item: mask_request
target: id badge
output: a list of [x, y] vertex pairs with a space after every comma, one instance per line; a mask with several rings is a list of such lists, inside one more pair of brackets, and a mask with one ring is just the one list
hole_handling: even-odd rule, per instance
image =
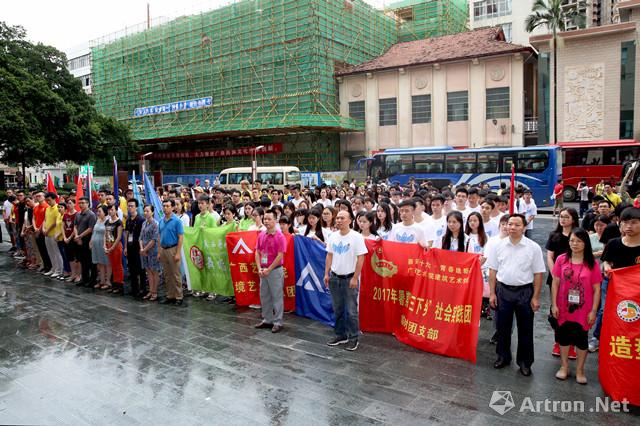
[[268, 265], [268, 258], [266, 254], [262, 254], [261, 259], [261, 265]]
[[579, 290], [575, 289], [570, 289], [568, 293], [568, 303], [571, 305], [580, 305], [581, 301], [580, 294]]
[[128, 236], [128, 243], [133, 243], [134, 237], [133, 239], [133, 235], [131, 232]]

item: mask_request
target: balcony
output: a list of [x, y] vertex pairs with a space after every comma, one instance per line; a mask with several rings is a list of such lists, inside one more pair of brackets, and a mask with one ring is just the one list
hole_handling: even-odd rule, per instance
[[536, 135], [538, 132], [538, 121], [537, 117], [525, 117], [524, 122], [524, 134], [527, 135]]

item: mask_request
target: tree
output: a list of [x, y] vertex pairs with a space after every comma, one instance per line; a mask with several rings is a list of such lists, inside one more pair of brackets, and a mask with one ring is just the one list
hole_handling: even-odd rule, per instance
[[569, 23], [580, 26], [584, 25], [584, 16], [581, 10], [584, 10], [585, 3], [580, 1], [573, 5], [564, 5], [565, 0], [536, 0], [532, 7], [532, 13], [525, 19], [526, 30], [529, 34], [537, 28], [543, 26], [552, 32], [553, 64], [553, 87], [554, 123], [554, 144], [558, 143], [557, 98], [557, 51], [559, 38], [557, 33], [565, 31]]
[[23, 175], [25, 167], [41, 164], [69, 161], [80, 163], [96, 157], [109, 156], [118, 151], [128, 151], [137, 148], [130, 138], [128, 128], [111, 118], [103, 116], [95, 109], [93, 99], [85, 93], [79, 80], [69, 73], [66, 67], [66, 55], [53, 47], [26, 41], [26, 31], [21, 26], [9, 26], [0, 20], [0, 109], [0, 160], [7, 163], [22, 163]]

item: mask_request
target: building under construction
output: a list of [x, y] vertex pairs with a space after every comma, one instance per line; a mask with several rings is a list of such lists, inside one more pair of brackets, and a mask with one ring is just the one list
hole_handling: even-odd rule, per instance
[[[340, 168], [340, 132], [364, 131], [364, 121], [341, 116], [334, 73], [344, 67], [361, 63], [380, 55], [400, 39], [428, 36], [465, 30], [466, 8], [463, 20], [451, 20], [449, 12], [460, 0], [403, 2], [404, 19], [390, 11], [377, 10], [360, 0], [243, 0], [215, 10], [183, 17], [107, 43], [95, 42], [92, 48], [93, 93], [99, 110], [129, 125], [134, 139], [140, 143], [142, 151], [153, 151], [152, 167], [168, 173], [188, 174], [247, 165], [253, 147], [265, 145], [259, 161], [261, 165], [295, 165], [304, 170], [336, 170]], [[418, 24], [426, 7], [432, 4], [448, 5], [435, 15], [438, 25]], [[417, 11], [409, 20], [408, 9]]]

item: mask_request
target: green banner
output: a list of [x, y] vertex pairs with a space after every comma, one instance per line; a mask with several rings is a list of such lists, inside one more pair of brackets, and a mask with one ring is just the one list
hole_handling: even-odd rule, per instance
[[233, 296], [234, 292], [226, 246], [226, 234], [235, 231], [233, 223], [215, 228], [198, 228], [184, 227], [184, 234], [183, 255], [186, 265], [185, 271], [190, 287], [194, 290], [226, 296]]

